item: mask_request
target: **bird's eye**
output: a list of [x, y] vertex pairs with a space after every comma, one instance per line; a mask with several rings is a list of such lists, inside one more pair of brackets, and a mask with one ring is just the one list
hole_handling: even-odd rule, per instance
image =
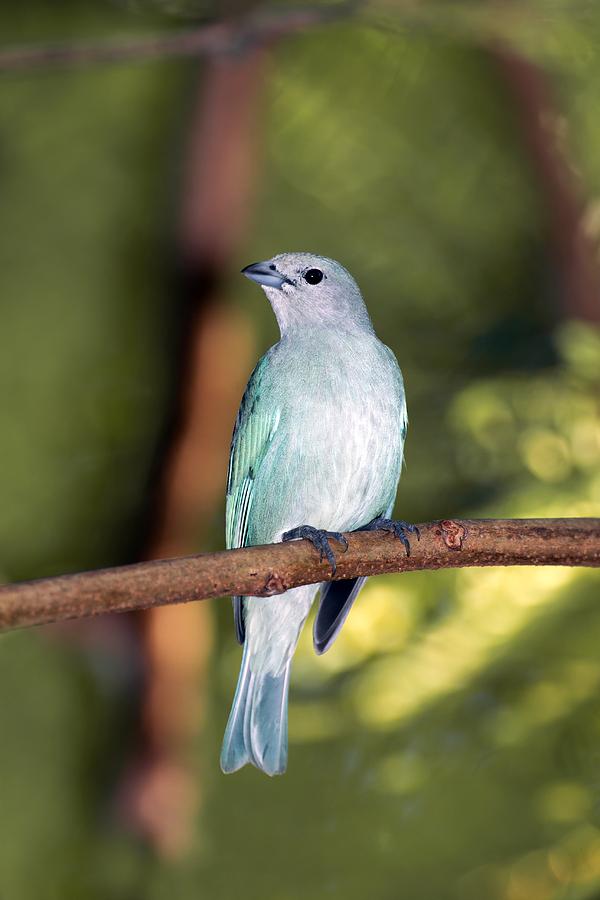
[[324, 276], [323, 272], [320, 270], [315, 268], [311, 268], [306, 271], [303, 276], [306, 282], [311, 285], [315, 285], [321, 282]]

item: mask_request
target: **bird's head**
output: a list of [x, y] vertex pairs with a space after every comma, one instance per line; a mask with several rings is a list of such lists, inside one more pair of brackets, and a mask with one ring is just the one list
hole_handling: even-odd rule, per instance
[[332, 326], [346, 330], [363, 330], [372, 331], [372, 326], [358, 286], [348, 271], [338, 262], [318, 255], [298, 252], [280, 254], [267, 261], [252, 264], [241, 270], [244, 275], [262, 286], [273, 308], [282, 334], [309, 326]]

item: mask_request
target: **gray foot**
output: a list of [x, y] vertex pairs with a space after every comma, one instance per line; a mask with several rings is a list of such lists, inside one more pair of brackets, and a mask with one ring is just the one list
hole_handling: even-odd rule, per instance
[[308, 525], [302, 525], [283, 534], [282, 539], [285, 542], [296, 539], [308, 539], [319, 552], [321, 561], [326, 557], [332, 568], [332, 573], [335, 575], [337, 567], [334, 554], [329, 542], [332, 539], [343, 545], [344, 552], [348, 549], [348, 544], [342, 533], [317, 529]]
[[416, 535], [418, 541], [420, 538], [420, 534], [417, 526], [402, 520], [393, 520], [382, 517], [377, 517], [366, 525], [355, 531], [370, 531], [381, 530], [393, 533], [398, 539], [402, 541], [406, 551], [406, 555], [410, 557], [410, 545], [407, 533]]

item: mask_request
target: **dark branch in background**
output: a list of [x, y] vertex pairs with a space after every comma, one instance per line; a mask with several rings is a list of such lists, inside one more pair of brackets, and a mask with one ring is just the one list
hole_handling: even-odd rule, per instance
[[[225, 491], [226, 463], [233, 421], [253, 358], [252, 335], [247, 321], [226, 299], [226, 287], [231, 264], [248, 225], [254, 199], [267, 65], [267, 48], [258, 44], [242, 53], [213, 56], [200, 68], [199, 89], [186, 125], [171, 295], [181, 311], [177, 345], [171, 349], [176, 372], [165, 432], [151, 481], [144, 560], [184, 556], [201, 547], [205, 530], [221, 506]], [[204, 727], [209, 699], [208, 684], [214, 632], [214, 610], [203, 603], [140, 610], [136, 616], [146, 676], [140, 701], [137, 738], [120, 790], [122, 819], [149, 842], [156, 853], [172, 859], [188, 850], [204, 794], [202, 768], [190, 765], [190, 746]]]
[[562, 283], [562, 301], [565, 316], [595, 323], [600, 322], [600, 271], [594, 245], [584, 228], [584, 204], [582, 187], [569, 161], [568, 132], [553, 93], [549, 76], [534, 63], [522, 57], [503, 44], [496, 43], [489, 50], [509, 91], [520, 126], [524, 146], [531, 161], [532, 176], [538, 183], [542, 200], [546, 207], [549, 235]]
[[246, 49], [270, 43], [280, 37], [302, 31], [347, 17], [356, 12], [357, 4], [353, 2], [317, 7], [286, 10], [264, 9], [243, 18], [210, 23], [196, 28], [160, 35], [50, 44], [26, 45], [0, 50], [0, 72], [152, 60], [160, 58], [186, 58], [240, 53]]
[[[298, 541], [139, 564], [0, 587], [0, 629], [5, 630], [112, 612], [153, 607], [233, 594], [269, 597], [294, 586], [331, 580], [331, 571], [327, 562], [321, 562], [309, 541]], [[421, 540], [413, 538], [411, 556], [407, 557], [400, 541], [386, 533], [348, 533], [348, 552], [336, 554], [338, 562], [336, 579], [416, 570], [501, 565], [535, 565], [600, 566], [600, 518], [563, 519], [449, 520], [419, 525]]]
[[180, 339], [175, 356], [178, 365], [171, 422], [153, 482], [156, 486], [154, 508], [148, 518], [152, 531], [145, 554], [150, 558], [185, 555], [197, 548], [201, 523], [209, 521], [221, 503], [225, 488], [226, 464], [233, 422], [248, 372], [252, 368], [253, 343], [247, 325], [226, 301], [226, 289], [232, 261], [247, 227], [254, 200], [267, 53], [260, 48], [239, 56], [214, 59], [203, 67], [201, 86], [190, 117], [186, 141], [172, 291], [183, 308]]

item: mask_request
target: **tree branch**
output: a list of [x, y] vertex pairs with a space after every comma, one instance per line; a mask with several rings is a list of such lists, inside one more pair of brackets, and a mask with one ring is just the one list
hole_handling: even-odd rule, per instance
[[0, 72], [56, 67], [66, 67], [148, 60], [162, 58], [179, 58], [217, 55], [231, 53], [236, 54], [247, 48], [266, 44], [280, 37], [346, 17], [356, 11], [356, 2], [352, 2], [287, 10], [265, 9], [243, 19], [214, 22], [193, 29], [181, 30], [166, 34], [124, 38], [108, 38], [104, 40], [25, 45], [0, 50]]
[[[235, 594], [269, 597], [294, 586], [331, 580], [331, 571], [327, 562], [320, 562], [310, 542], [304, 541], [263, 546], [139, 564], [0, 587], [0, 631], [117, 611], [132, 610]], [[338, 563], [336, 579], [416, 570], [501, 565], [535, 565], [600, 566], [600, 518], [567, 519], [447, 520], [420, 525], [421, 540], [411, 539], [411, 555], [407, 558], [401, 542], [389, 534], [360, 532], [347, 535], [349, 546], [347, 552], [336, 552]]]
[[524, 144], [532, 164], [532, 175], [539, 185], [546, 208], [550, 237], [562, 281], [561, 297], [565, 315], [596, 323], [600, 322], [600, 273], [595, 246], [583, 227], [585, 211], [582, 186], [570, 163], [560, 108], [553, 95], [550, 78], [539, 66], [515, 52], [505, 44], [496, 41], [489, 49], [512, 96]]

